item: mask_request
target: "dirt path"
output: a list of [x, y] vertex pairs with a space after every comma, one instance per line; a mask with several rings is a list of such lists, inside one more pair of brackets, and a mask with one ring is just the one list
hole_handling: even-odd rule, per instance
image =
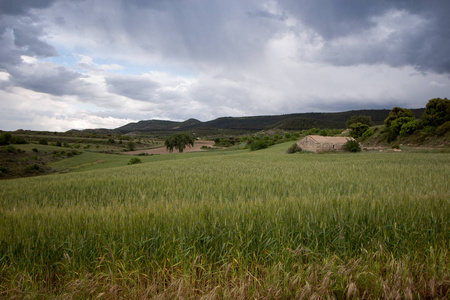
[[[194, 146], [192, 147], [186, 147], [183, 152], [190, 152], [203, 151], [207, 151], [200, 148], [204, 146], [211, 147], [213, 147], [214, 141], [198, 140], [200, 141], [195, 141]], [[164, 147], [160, 147], [162, 148], [149, 149], [145, 149], [133, 151], [125, 152], [125, 154], [136, 155], [141, 153], [154, 154], [166, 154], [171, 153]], [[174, 153], [178, 153], [178, 151], [174, 150]]]

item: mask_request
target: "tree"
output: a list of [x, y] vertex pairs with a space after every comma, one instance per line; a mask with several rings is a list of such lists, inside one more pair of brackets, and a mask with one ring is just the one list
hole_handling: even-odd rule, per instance
[[0, 145], [9, 145], [10, 142], [12, 138], [12, 135], [9, 133], [5, 132], [5, 133], [0, 134]]
[[374, 126], [375, 124], [372, 120], [370, 116], [364, 115], [354, 115], [350, 117], [349, 121], [346, 122], [347, 127], [349, 127], [349, 129], [352, 124], [360, 123], [365, 124], [369, 126]]
[[422, 116], [423, 126], [429, 126], [438, 127], [446, 122], [450, 121], [450, 101], [446, 98], [443, 99], [439, 98], [436, 98], [429, 100], [427, 104], [423, 115]]
[[128, 143], [127, 141], [127, 146], [130, 151], [134, 151], [135, 147], [135, 145], [133, 141], [129, 141]]
[[391, 125], [391, 123], [397, 119], [404, 117], [412, 118], [413, 120], [415, 119], [414, 112], [411, 110], [403, 108], [398, 107], [394, 107], [390, 112], [388, 117], [386, 118], [384, 122], [387, 128], [388, 126], [388, 129]]
[[358, 122], [359, 123], [351, 124], [350, 126], [351, 130], [350, 132], [350, 136], [354, 138], [358, 138], [362, 136], [368, 129], [369, 131], [369, 126], [366, 124], [365, 124]]
[[194, 140], [192, 136], [187, 133], [177, 133], [170, 136], [166, 139], [164, 144], [169, 151], [172, 152], [174, 148], [178, 150], [181, 154], [187, 146], [194, 146]]

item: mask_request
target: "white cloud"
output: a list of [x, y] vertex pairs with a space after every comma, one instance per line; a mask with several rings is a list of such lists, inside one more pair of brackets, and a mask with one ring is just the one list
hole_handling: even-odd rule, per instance
[[8, 81], [10, 77], [10, 74], [7, 72], [1, 72], [0, 70], [0, 81]]

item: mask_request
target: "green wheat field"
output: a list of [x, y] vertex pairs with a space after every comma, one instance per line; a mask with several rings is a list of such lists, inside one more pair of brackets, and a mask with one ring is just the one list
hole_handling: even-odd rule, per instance
[[143, 163], [127, 166], [130, 156], [116, 155], [83, 154], [58, 163], [60, 167], [73, 168], [73, 172], [37, 177], [0, 181], [0, 298], [115, 299], [289, 299], [334, 298], [339, 299], [450, 298], [450, 154], [432, 152], [295, 154], [287, 155], [288, 142], [260, 151], [221, 151], [140, 157]]

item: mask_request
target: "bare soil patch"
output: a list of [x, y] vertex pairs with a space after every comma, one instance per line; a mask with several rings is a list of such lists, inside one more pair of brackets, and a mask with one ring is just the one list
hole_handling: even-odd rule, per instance
[[[214, 141], [198, 140], [200, 141], [195, 141], [194, 146], [192, 147], [186, 147], [183, 152], [189, 152], [208, 151], [200, 148], [204, 146], [218, 149], [218, 147], [213, 147]], [[147, 150], [143, 149], [134, 151], [125, 152], [125, 154], [133, 155], [137, 155], [142, 153], [153, 154], [166, 154], [171, 153], [164, 147], [160, 147], [162, 148], [148, 149]], [[179, 151], [173, 150], [177, 153]]]

